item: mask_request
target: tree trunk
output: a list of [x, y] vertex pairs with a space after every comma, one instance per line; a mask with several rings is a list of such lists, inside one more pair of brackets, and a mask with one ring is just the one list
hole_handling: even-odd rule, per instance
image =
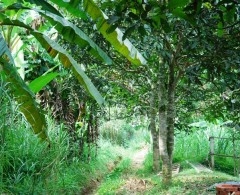
[[175, 64], [171, 63], [168, 66], [169, 75], [167, 79], [164, 75], [166, 74], [166, 69], [163, 64], [160, 65], [159, 74], [159, 79], [160, 83], [159, 88], [159, 128], [160, 136], [159, 138], [160, 154], [162, 162], [162, 181], [164, 186], [167, 187], [171, 184], [172, 176], [172, 157], [174, 145], [174, 129], [175, 107], [175, 90], [174, 69], [174, 65]]
[[171, 174], [172, 176], [171, 167], [171, 159], [169, 158], [168, 149], [168, 137], [167, 118], [167, 105], [168, 107], [167, 101], [167, 97], [165, 83], [166, 80], [164, 75], [165, 71], [164, 64], [160, 64], [159, 75], [159, 82], [160, 80], [159, 88], [158, 93], [159, 91], [159, 131], [160, 133], [159, 140], [160, 154], [162, 162], [162, 173], [163, 181], [162, 179], [163, 184], [167, 187], [171, 182]]
[[167, 147], [169, 158], [172, 165], [172, 160], [174, 145], [174, 129], [175, 111], [176, 111], [175, 104], [175, 87], [174, 68], [174, 63], [171, 63], [169, 66], [169, 79], [168, 88], [168, 92], [167, 103], [168, 101], [167, 110], [167, 133], [168, 131], [167, 140]]
[[155, 173], [159, 172], [160, 170], [160, 159], [159, 142], [159, 131], [156, 127], [156, 122], [155, 122], [157, 110], [156, 112], [156, 101], [157, 91], [155, 86], [153, 86], [152, 89], [152, 93], [150, 99], [150, 103], [149, 114], [150, 122], [149, 129], [151, 132], [152, 137], [153, 151], [153, 169]]

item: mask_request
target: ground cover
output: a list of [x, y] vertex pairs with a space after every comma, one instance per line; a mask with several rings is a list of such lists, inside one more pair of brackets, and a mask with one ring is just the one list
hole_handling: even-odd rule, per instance
[[220, 172], [216, 171], [208, 172], [201, 172], [199, 173], [186, 162], [181, 163], [181, 168], [179, 173], [173, 176], [173, 182], [171, 186], [162, 186], [161, 181], [161, 177], [159, 174], [155, 174], [149, 171], [149, 163], [151, 155], [149, 146], [144, 146], [128, 156], [126, 155], [113, 170], [111, 170], [94, 191], [94, 192], [90, 194], [101, 195], [111, 195], [115, 194], [120, 195], [129, 195], [134, 194], [153, 195], [157, 194], [170, 195], [180, 194], [189, 195], [211, 195], [216, 194], [215, 189], [215, 184], [228, 181], [240, 181], [239, 178]]

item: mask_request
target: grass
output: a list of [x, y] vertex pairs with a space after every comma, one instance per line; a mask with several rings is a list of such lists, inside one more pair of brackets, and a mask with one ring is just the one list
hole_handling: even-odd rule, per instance
[[128, 158], [126, 158], [119, 162], [110, 173], [106, 175], [98, 189], [96, 193], [100, 195], [115, 194], [115, 193], [124, 183], [122, 176], [130, 171], [129, 168], [130, 168], [131, 160]]
[[152, 162], [152, 154], [153, 153], [149, 152], [146, 157], [142, 168], [137, 171], [132, 171], [132, 167], [131, 169], [129, 163], [127, 156], [123, 156], [123, 158], [112, 171], [104, 177], [94, 194], [102, 194], [111, 195], [116, 194], [120, 195], [131, 194], [137, 194], [156, 195], [160, 194], [165, 195], [186, 194], [191, 195], [199, 195], [197, 194], [207, 195], [216, 194], [214, 184], [227, 181], [240, 181], [239, 178], [221, 172], [215, 171], [211, 173], [196, 173], [196, 171], [190, 167], [190, 165], [183, 161], [181, 164], [181, 172], [173, 177], [173, 181], [171, 186], [168, 186], [168, 190], [163, 186], [161, 182], [161, 177], [155, 173], [153, 173], [151, 168]]
[[149, 179], [153, 187], [143, 194], [150, 194], [152, 195], [157, 194], [161, 194], [176, 195], [174, 194], [198, 195], [200, 194], [205, 195], [216, 194], [214, 184], [226, 181], [239, 181], [239, 179], [237, 178], [224, 173], [219, 172], [207, 173], [202, 173], [196, 174], [195, 170], [191, 169], [184, 169], [177, 175], [173, 177], [173, 182], [171, 186], [170, 185], [168, 189], [164, 189], [161, 184], [161, 180], [158, 176], [154, 175], [153, 174]]
[[46, 144], [39, 142], [38, 138], [30, 133], [30, 131], [23, 133], [26, 127], [17, 128], [14, 130], [7, 132], [7, 139], [9, 139], [8, 146], [1, 152], [1, 156], [5, 156], [1, 163], [2, 186], [0, 191], [5, 193], [7, 192], [15, 194], [69, 194], [78, 193], [85, 188], [86, 185], [92, 180], [100, 178], [106, 173], [108, 173], [107, 164], [117, 158], [117, 153], [112, 151], [115, 147], [110, 147], [105, 143], [99, 151], [98, 157], [92, 157], [91, 162], [78, 158], [68, 159], [68, 143], [66, 135], [64, 131], [58, 129], [58, 132], [52, 140], [51, 148], [49, 149]]
[[[202, 127], [198, 128], [193, 128], [193, 132], [188, 134], [184, 132], [181, 132], [176, 135], [175, 140], [174, 158], [173, 161], [176, 162], [183, 162], [187, 160], [194, 162], [199, 162], [209, 166], [209, 160], [210, 162], [209, 153], [209, 137], [212, 136], [223, 138], [230, 138], [232, 137], [235, 129], [230, 129], [221, 125], [220, 121], [217, 125], [207, 123], [207, 126]], [[215, 147], [214, 152], [217, 154], [233, 155], [234, 148], [231, 139], [215, 139]], [[230, 174], [234, 174], [234, 162], [233, 158], [224, 158], [215, 156], [215, 168], [220, 171], [224, 171]], [[240, 147], [239, 139], [238, 141], [235, 141], [235, 147], [236, 153], [239, 153]], [[237, 163], [239, 164], [239, 160]]]
[[150, 143], [150, 137], [149, 132], [146, 131], [146, 125], [139, 125], [137, 126], [130, 123], [132, 122], [127, 122], [123, 120], [117, 119], [119, 120], [114, 120], [105, 122], [100, 128], [100, 134], [102, 138], [111, 142], [112, 144], [124, 147], [125, 148], [131, 148], [142, 147], [137, 144], [138, 143], [142, 143], [143, 139], [145, 143]]

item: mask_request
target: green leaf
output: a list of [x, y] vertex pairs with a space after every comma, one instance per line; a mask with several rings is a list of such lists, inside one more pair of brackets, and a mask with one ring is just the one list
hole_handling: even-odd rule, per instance
[[114, 24], [110, 26], [106, 31], [108, 34], [114, 32], [118, 26], [118, 24]]
[[0, 22], [1, 26], [6, 25], [17, 26], [22, 27], [28, 30], [33, 30], [31, 27], [18, 20], [12, 20], [5, 15], [1, 13], [0, 14]]
[[164, 19], [162, 18], [160, 19], [163, 30], [167, 33], [170, 33], [172, 29], [171, 28], [171, 27], [165, 18]]
[[60, 74], [55, 72], [51, 72], [45, 75], [43, 75], [35, 79], [31, 82], [30, 81], [29, 88], [35, 93], [37, 93], [50, 82]]
[[132, 12], [131, 12], [127, 15], [130, 15], [128, 16], [135, 20], [139, 20], [140, 19], [138, 15], [137, 15]]
[[108, 18], [96, 4], [91, 0], [83, 0], [83, 4], [86, 11], [92, 18], [96, 23], [97, 28], [100, 33], [107, 39], [116, 50], [124, 56], [131, 62], [136, 65], [146, 64], [146, 61], [139, 51], [136, 49], [128, 39], [123, 40], [123, 34], [117, 27], [113, 32], [109, 33], [108, 32], [108, 28], [109, 30], [111, 25], [108, 22]]
[[[26, 2], [29, 2], [30, 4], [34, 4], [38, 6], [41, 6], [42, 10], [45, 10], [50, 12], [56, 15], [62, 16], [60, 12], [50, 4], [44, 0], [19, 0], [17, 1], [22, 3]], [[20, 5], [22, 4], [17, 4]]]
[[19, 106], [19, 109], [23, 114], [32, 127], [35, 134], [37, 134], [40, 138], [44, 140], [47, 139], [46, 130], [47, 125], [46, 124], [45, 117], [42, 111], [38, 106], [35, 100], [33, 95], [27, 86], [21, 78], [17, 72], [14, 66], [8, 63], [3, 61], [3, 59], [0, 59], [0, 63], [3, 71], [7, 76], [6, 78], [7, 82], [12, 83], [9, 86], [13, 95]]
[[170, 10], [172, 10], [176, 8], [182, 8], [188, 5], [190, 1], [188, 0], [169, 0], [168, 6]]
[[[42, 111], [38, 106], [31, 91], [30, 91], [28, 87], [22, 79], [17, 72], [15, 67], [10, 63], [7, 61], [13, 62], [13, 61], [9, 59], [9, 54], [10, 52], [5, 41], [4, 40], [1, 34], [0, 35], [0, 43], [1, 53], [0, 62], [1, 70], [5, 73], [6, 77], [6, 81], [10, 83], [9, 88], [10, 88], [15, 100], [16, 100], [19, 106], [19, 109], [23, 114], [32, 127], [35, 134], [37, 134], [40, 138], [44, 140], [47, 139], [46, 129], [47, 125], [46, 124], [45, 117]], [[8, 53], [7, 58], [2, 54], [4, 53]]]
[[[56, 0], [52, 0], [50, 1], [54, 3], [60, 7], [65, 8], [68, 12], [72, 13], [73, 12], [76, 14], [74, 15], [80, 18], [85, 20], [87, 19], [87, 15], [86, 14], [81, 8], [79, 5], [80, 5], [81, 1], [77, 0], [71, 0], [67, 2], [68, 1]], [[40, 0], [38, 1], [43, 1], [41, 0]]]
[[202, 0], [198, 0], [197, 3], [197, 8], [196, 13], [199, 14], [202, 6]]
[[143, 27], [145, 26], [139, 26], [138, 29], [139, 35], [140, 33], [142, 37], [143, 36], [147, 35], [147, 32], [145, 28]]
[[188, 15], [184, 12], [182, 8], [175, 8], [177, 9], [172, 10], [172, 14], [174, 14], [174, 15], [187, 21], [194, 26], [196, 25], [196, 23], [193, 16]]
[[41, 15], [46, 17], [51, 23], [53, 25], [55, 25], [55, 29], [69, 42], [73, 44], [77, 44], [82, 48], [90, 47], [90, 48], [89, 52], [94, 56], [100, 59], [106, 63], [107, 64], [112, 64], [112, 61], [108, 55], [96, 44], [82, 31], [77, 27], [77, 26], [61, 17], [60, 17], [49, 12], [43, 11], [38, 10], [38, 11]]
[[125, 40], [127, 36], [131, 35], [131, 33], [135, 30], [137, 25], [135, 24], [133, 25], [126, 30], [122, 38], [124, 40]]
[[221, 22], [219, 22], [217, 26], [218, 27], [217, 30], [217, 35], [220, 37], [222, 37], [224, 33], [223, 27], [223, 23]]
[[0, 35], [0, 57], [2, 57], [5, 53], [9, 59], [9, 60], [12, 64], [14, 62], [13, 58], [11, 54], [11, 52], [7, 46], [7, 44], [2, 36], [1, 32]]

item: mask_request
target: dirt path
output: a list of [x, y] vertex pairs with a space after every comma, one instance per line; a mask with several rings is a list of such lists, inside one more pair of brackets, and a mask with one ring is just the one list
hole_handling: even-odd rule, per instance
[[[140, 178], [136, 175], [134, 174], [130, 174], [132, 175], [126, 175], [124, 179], [125, 181], [123, 186], [119, 189], [117, 194], [123, 194], [130, 195], [138, 194], [147, 190], [148, 186], [148, 181]], [[148, 154], [149, 146], [144, 146], [139, 150], [131, 157], [132, 163], [131, 167], [134, 171], [134, 172], [142, 168], [143, 166], [143, 164], [147, 154]]]
[[[117, 190], [116, 190], [115, 194], [119, 194], [130, 195], [138, 194], [146, 190], [148, 185], [147, 186], [147, 181], [138, 177], [135, 173], [137, 172], [137, 170], [141, 169], [143, 166], [144, 161], [149, 150], [149, 146], [145, 145], [134, 153], [130, 154], [131, 164], [131, 169], [129, 170], [134, 170], [125, 174], [124, 173], [121, 177], [124, 182], [122, 186]], [[90, 185], [83, 191], [82, 190], [82, 194], [87, 195], [98, 195], [97, 190], [100, 185], [101, 185], [101, 181], [102, 179], [98, 180], [100, 181], [92, 181]], [[112, 164], [114, 163], [109, 164], [108, 167], [109, 171], [111, 172], [117, 165], [122, 159], [118, 159], [118, 163]]]
[[132, 168], [136, 169], [134, 170], [140, 169], [143, 165], [143, 163], [148, 152], [149, 148], [148, 146], [145, 146], [143, 147], [133, 155], [131, 159], [132, 161]]

